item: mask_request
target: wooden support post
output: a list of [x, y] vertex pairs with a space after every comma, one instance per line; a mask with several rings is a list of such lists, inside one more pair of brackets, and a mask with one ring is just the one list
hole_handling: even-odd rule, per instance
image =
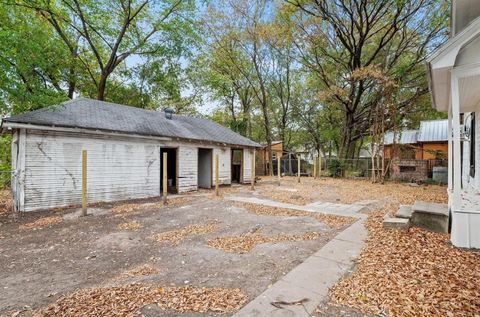
[[297, 182], [300, 183], [301, 169], [301, 159], [299, 153], [297, 156]]
[[217, 153], [215, 156], [215, 192], [216, 196], [219, 196], [219, 156]]
[[313, 175], [316, 180], [317, 177], [317, 170], [316, 172], [317, 164], [317, 158], [315, 155], [313, 162]]
[[318, 165], [319, 163], [318, 169], [318, 173], [319, 179], [322, 175], [322, 158], [319, 154], [318, 161]]
[[82, 216], [86, 216], [87, 214], [87, 150], [82, 150]]
[[251, 190], [255, 190], [255, 151], [252, 151], [253, 154], [251, 160]]
[[278, 152], [277, 153], [277, 171], [278, 181], [278, 185], [280, 185], [281, 179], [281, 158], [280, 154], [282, 153]]
[[164, 203], [166, 203], [167, 202], [168, 186], [167, 164], [167, 162], [168, 156], [166, 152], [164, 152], [163, 155], [163, 165], [162, 178], [163, 196], [162, 198]]

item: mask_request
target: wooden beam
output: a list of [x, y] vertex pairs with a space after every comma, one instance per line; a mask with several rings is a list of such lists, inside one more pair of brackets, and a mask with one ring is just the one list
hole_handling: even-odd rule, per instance
[[322, 158], [320, 154], [318, 157], [318, 173], [319, 179], [322, 175]]
[[82, 150], [82, 216], [86, 216], [87, 214], [87, 150]]
[[255, 190], [255, 150], [252, 151], [251, 166], [251, 190]]
[[162, 198], [164, 203], [168, 202], [167, 201], [168, 189], [168, 177], [167, 166], [168, 153], [164, 152], [163, 155], [163, 164], [162, 181], [163, 193]]
[[219, 196], [219, 156], [217, 153], [215, 156], [215, 192], [216, 196]]
[[298, 154], [297, 157], [297, 182], [300, 183], [301, 169], [301, 161], [300, 154]]
[[277, 171], [278, 181], [278, 185], [280, 185], [281, 179], [281, 155], [280, 157], [281, 153], [279, 152], [277, 152]]

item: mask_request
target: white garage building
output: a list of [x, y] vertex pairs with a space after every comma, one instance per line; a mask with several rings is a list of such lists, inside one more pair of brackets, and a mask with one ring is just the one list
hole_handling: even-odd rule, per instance
[[30, 211], [81, 204], [82, 150], [87, 150], [88, 160], [88, 203], [154, 197], [162, 194], [161, 170], [163, 153], [168, 153], [168, 191], [173, 192], [183, 192], [196, 190], [200, 187], [211, 188], [214, 183], [215, 171], [214, 156], [219, 154], [219, 174], [220, 184], [243, 183], [250, 182], [251, 172], [251, 162], [255, 149], [260, 145], [214, 122], [201, 118], [182, 116], [82, 98], [78, 98], [59, 105], [17, 115], [3, 120], [1, 128], [4, 133], [12, 133], [12, 188], [15, 210], [20, 211]]

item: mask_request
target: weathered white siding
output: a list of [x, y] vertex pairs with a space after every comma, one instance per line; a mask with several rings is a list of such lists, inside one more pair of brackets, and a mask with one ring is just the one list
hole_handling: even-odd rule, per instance
[[251, 166], [253, 154], [253, 150], [248, 149], [244, 149], [243, 152], [243, 183], [250, 183], [251, 179]]
[[219, 159], [219, 181], [220, 185], [227, 185], [231, 184], [231, 149], [226, 147], [226, 148], [215, 147], [213, 150], [213, 168], [212, 183], [215, 184], [215, 177], [216, 173], [215, 164], [215, 158], [218, 153]]
[[47, 133], [27, 131], [25, 154], [25, 211], [63, 206], [81, 204], [81, 150], [87, 150], [88, 199], [89, 203], [130, 199], [157, 196], [160, 192], [160, 168], [159, 159], [160, 145], [154, 141], [125, 138], [116, 138], [67, 133]]
[[[174, 141], [142, 139], [126, 136], [104, 136], [96, 134], [69, 132], [30, 130], [21, 129], [14, 132], [12, 147], [12, 166], [15, 172], [12, 181], [15, 208], [20, 211], [30, 211], [81, 204], [81, 150], [87, 150], [88, 203], [103, 202], [159, 196], [161, 180], [160, 157], [160, 148], [167, 147], [177, 148], [177, 183], [179, 193], [198, 189], [198, 148], [212, 148], [214, 157], [219, 154], [219, 176], [220, 184], [225, 185], [231, 184], [231, 149], [227, 147]], [[250, 164], [251, 150], [245, 150], [245, 162], [244, 179], [250, 180]], [[213, 164], [212, 185], [215, 179], [215, 164]]]
[[178, 192], [185, 192], [190, 191], [197, 190], [198, 164], [198, 147], [190, 145], [180, 145], [177, 153], [178, 157]]

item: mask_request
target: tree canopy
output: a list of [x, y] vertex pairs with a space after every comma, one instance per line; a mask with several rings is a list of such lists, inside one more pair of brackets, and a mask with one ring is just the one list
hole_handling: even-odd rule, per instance
[[354, 158], [361, 147], [371, 139], [380, 116], [385, 129], [417, 126], [421, 119], [443, 117], [431, 108], [424, 63], [426, 56], [448, 38], [448, 4], [442, 0], [225, 0], [200, 2], [192, 0], [59, 0], [0, 0], [0, 111], [2, 115], [10, 115], [55, 104], [79, 96], [99, 99], [150, 109], [173, 107], [179, 113], [208, 116], [241, 134], [270, 145], [277, 140], [283, 141], [285, 148], [310, 150], [319, 153], [335, 152], [342, 158]]

